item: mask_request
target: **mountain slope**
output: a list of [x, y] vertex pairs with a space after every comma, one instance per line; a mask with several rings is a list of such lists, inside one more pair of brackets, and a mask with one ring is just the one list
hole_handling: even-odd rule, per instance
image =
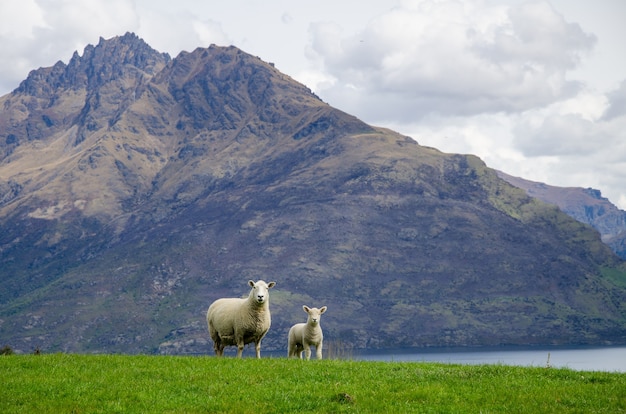
[[545, 202], [556, 205], [567, 214], [579, 221], [590, 225], [600, 232], [602, 240], [622, 259], [626, 259], [626, 212], [619, 209], [607, 199], [602, 196], [600, 191], [591, 188], [569, 187], [556, 187], [511, 176], [499, 171], [498, 176], [515, 186], [524, 190], [529, 196], [537, 198]]
[[92, 352], [208, 353], [210, 349], [204, 319], [206, 308], [217, 297], [246, 295], [248, 279], [276, 280], [278, 285], [271, 292], [272, 326], [264, 342], [264, 349], [284, 349], [288, 327], [302, 319], [301, 304], [330, 307], [324, 322], [325, 338], [351, 347], [370, 347], [520, 344], [624, 343], [626, 339], [626, 290], [623, 263], [603, 244], [596, 233], [553, 207], [531, 198], [504, 181], [475, 156], [442, 153], [389, 130], [373, 127], [326, 104], [307, 89], [266, 63], [233, 47], [200, 48], [171, 58], [157, 52], [131, 33], [89, 46], [68, 64], [36, 70], [13, 92], [0, 99], [0, 276], [4, 288], [0, 294], [0, 340], [22, 351], [34, 349]]

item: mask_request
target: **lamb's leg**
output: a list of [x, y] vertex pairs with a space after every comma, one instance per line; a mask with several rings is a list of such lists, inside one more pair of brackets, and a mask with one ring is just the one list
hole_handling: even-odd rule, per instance
[[311, 349], [309, 344], [305, 344], [304, 347], [304, 349], [306, 360], [310, 360], [311, 354]]
[[316, 356], [318, 360], [321, 360], [322, 358], [322, 342], [320, 342], [316, 347]]
[[261, 358], [260, 353], [261, 346], [261, 342], [259, 339], [259, 341], [255, 343], [256, 357], [258, 359], [260, 359]]
[[292, 352], [292, 356], [302, 359], [303, 346], [299, 343], [295, 343], [291, 351]]

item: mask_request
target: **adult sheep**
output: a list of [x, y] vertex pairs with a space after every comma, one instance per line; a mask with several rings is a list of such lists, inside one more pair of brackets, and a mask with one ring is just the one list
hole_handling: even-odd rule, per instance
[[224, 346], [237, 345], [237, 357], [241, 358], [245, 344], [255, 342], [256, 357], [260, 358], [261, 341], [268, 331], [271, 324], [271, 317], [269, 307], [269, 289], [274, 286], [275, 282], [266, 283], [263, 279], [256, 282], [251, 280], [247, 283], [252, 288], [247, 298], [223, 298], [215, 300], [208, 309], [207, 314], [208, 329], [214, 344], [214, 349], [217, 356], [223, 356]]
[[306, 323], [300, 323], [293, 325], [290, 329], [288, 336], [288, 357], [298, 357], [302, 359], [302, 351], [304, 350], [306, 359], [309, 360], [311, 356], [311, 346], [316, 346], [316, 355], [317, 359], [322, 359], [323, 333], [320, 324], [321, 315], [327, 310], [326, 306], [319, 308], [310, 308], [304, 305], [303, 309], [308, 315]]

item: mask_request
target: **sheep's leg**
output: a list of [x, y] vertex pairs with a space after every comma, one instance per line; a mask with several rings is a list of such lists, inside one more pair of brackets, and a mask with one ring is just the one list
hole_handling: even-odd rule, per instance
[[260, 340], [257, 342], [255, 342], [256, 358], [259, 359], [261, 358], [260, 354], [261, 346], [261, 342]]
[[223, 353], [223, 346], [219, 337], [213, 339], [214, 343], [214, 349], [216, 356], [221, 356]]
[[310, 360], [311, 354], [311, 349], [309, 344], [305, 344], [304, 347], [304, 349], [306, 360]]
[[242, 358], [242, 354], [244, 349], [244, 344], [243, 340], [239, 341], [237, 343], [238, 352], [237, 350], [237, 358]]
[[316, 358], [319, 360], [323, 359], [322, 358], [322, 342], [320, 342], [316, 347]]

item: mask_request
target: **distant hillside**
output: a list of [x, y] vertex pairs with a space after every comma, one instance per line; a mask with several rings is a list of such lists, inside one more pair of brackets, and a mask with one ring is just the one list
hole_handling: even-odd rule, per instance
[[270, 65], [234, 47], [203, 47], [170, 58], [130, 33], [91, 45], [68, 62], [32, 71], [16, 90], [0, 99], [0, 344], [26, 353], [38, 347], [45, 352], [212, 353], [204, 317], [208, 305], [218, 297], [247, 295], [249, 278], [278, 282], [271, 294], [272, 325], [263, 349], [285, 350], [289, 326], [304, 319], [302, 305], [329, 307], [324, 317], [325, 342], [360, 348], [415, 346], [450, 346], [626, 343], [626, 273], [623, 262], [601, 241], [596, 231], [507, 183], [475, 156], [443, 153], [392, 131], [372, 126], [323, 102], [308, 89]]
[[626, 212], [618, 208], [607, 199], [602, 196], [600, 191], [592, 188], [568, 187], [556, 187], [511, 176], [498, 170], [498, 176], [513, 185], [526, 191], [529, 196], [537, 198], [545, 202], [556, 205], [567, 214], [579, 221], [590, 225], [600, 232], [602, 240], [622, 259], [626, 259]]

